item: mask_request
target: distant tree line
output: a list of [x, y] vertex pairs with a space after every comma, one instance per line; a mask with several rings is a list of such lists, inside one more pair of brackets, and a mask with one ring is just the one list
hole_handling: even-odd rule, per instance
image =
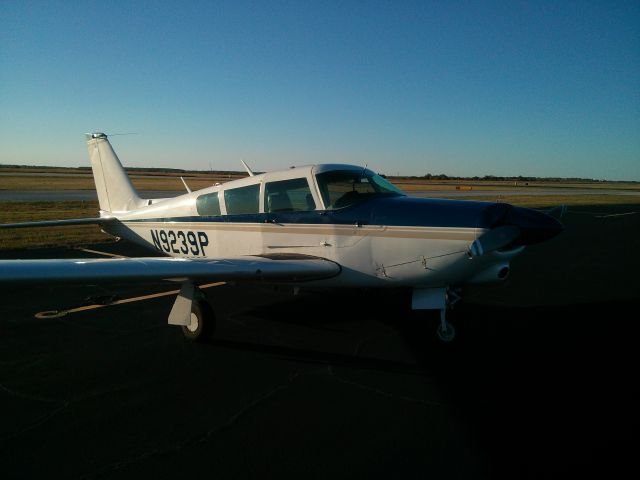
[[576, 177], [546, 177], [524, 176], [500, 176], [490, 175], [466, 177], [462, 176], [451, 176], [444, 174], [434, 174], [428, 173], [423, 176], [395, 176], [381, 175], [386, 178], [389, 177], [393, 178], [413, 180], [425, 179], [426, 180], [454, 180], [477, 181], [500, 181], [523, 182], [545, 181], [546, 182], [566, 182], [568, 181], [586, 183], [610, 183], [614, 182], [635, 183], [639, 183], [632, 181], [615, 181], [596, 179], [592, 179]]
[[[615, 181], [574, 177], [563, 178], [559, 177], [510, 176], [501, 176], [489, 175], [468, 177], [460, 176], [451, 176], [444, 174], [434, 174], [428, 173], [422, 176], [399, 176], [380, 174], [385, 178], [392, 178], [412, 180], [443, 180], [488, 181], [535, 182], [533, 181], [560, 182], [601, 183], [640, 183], [636, 181]], [[130, 167], [125, 167], [125, 171], [134, 172], [188, 174], [207, 174], [230, 175], [246, 175], [246, 173], [241, 171], [197, 170], [188, 170], [172, 168]], [[75, 167], [59, 167], [26, 165], [0, 164], [0, 168], [27, 169], [60, 169], [86, 171], [90, 171], [91, 167], [87, 166]]]
[[[124, 167], [126, 171], [131, 172], [162, 173], [173, 173], [177, 174], [194, 173], [208, 174], [241, 175], [245, 175], [245, 172], [237, 171], [204, 170], [188, 170], [173, 168], [136, 167]], [[65, 167], [33, 165], [0, 164], [0, 168], [25, 169], [54, 169], [58, 170], [62, 169], [67, 170], [82, 171], [91, 172], [91, 166], [69, 167]]]

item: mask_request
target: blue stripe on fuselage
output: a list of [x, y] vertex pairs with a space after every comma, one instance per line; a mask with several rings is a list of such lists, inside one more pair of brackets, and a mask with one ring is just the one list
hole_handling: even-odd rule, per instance
[[337, 210], [294, 212], [283, 212], [213, 216], [196, 216], [153, 218], [128, 220], [123, 217], [122, 222], [193, 222], [265, 223], [306, 224], [328, 224], [347, 225], [351, 224], [397, 226], [447, 227], [470, 228], [489, 228], [502, 218], [511, 207], [511, 205], [488, 202], [419, 198], [406, 196], [375, 198]]

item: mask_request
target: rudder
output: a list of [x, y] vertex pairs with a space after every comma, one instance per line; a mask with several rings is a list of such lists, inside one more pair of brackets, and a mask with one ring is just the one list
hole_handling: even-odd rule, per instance
[[121, 213], [138, 208], [144, 204], [144, 200], [140, 198], [108, 140], [107, 135], [102, 133], [87, 134], [87, 145], [99, 202], [100, 210], [113, 213]]

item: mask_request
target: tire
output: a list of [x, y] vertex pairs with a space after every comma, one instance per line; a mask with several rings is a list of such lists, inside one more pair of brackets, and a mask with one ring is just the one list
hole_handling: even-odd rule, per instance
[[437, 335], [440, 341], [444, 343], [449, 343], [453, 341], [456, 335], [455, 329], [453, 325], [447, 322], [446, 330], [442, 328], [441, 324], [438, 325], [437, 330]]
[[194, 300], [192, 304], [191, 315], [192, 323], [188, 326], [182, 326], [182, 332], [186, 339], [192, 342], [203, 342], [209, 339], [215, 330], [216, 324], [214, 312], [209, 303], [203, 300]]

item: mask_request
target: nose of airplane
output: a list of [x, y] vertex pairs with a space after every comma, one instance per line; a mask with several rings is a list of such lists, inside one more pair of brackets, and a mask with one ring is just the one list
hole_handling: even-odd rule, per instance
[[521, 245], [530, 245], [546, 241], [560, 234], [564, 229], [563, 225], [555, 218], [542, 212], [536, 210], [520, 207], [514, 207], [506, 214], [505, 221], [508, 223], [518, 227], [521, 233], [514, 243]]
[[510, 250], [516, 247], [531, 245], [551, 239], [563, 230], [563, 226], [554, 218], [540, 211], [499, 203], [493, 203], [480, 209], [479, 226], [487, 231], [482, 234], [469, 246], [469, 257], [477, 257], [487, 253], [499, 250]]
[[557, 235], [565, 229], [560, 222], [551, 216], [537, 210], [509, 205], [504, 206], [508, 208], [502, 208], [494, 226], [511, 225], [518, 227], [520, 233], [513, 242], [511, 246], [527, 245], [531, 245], [549, 240]]

